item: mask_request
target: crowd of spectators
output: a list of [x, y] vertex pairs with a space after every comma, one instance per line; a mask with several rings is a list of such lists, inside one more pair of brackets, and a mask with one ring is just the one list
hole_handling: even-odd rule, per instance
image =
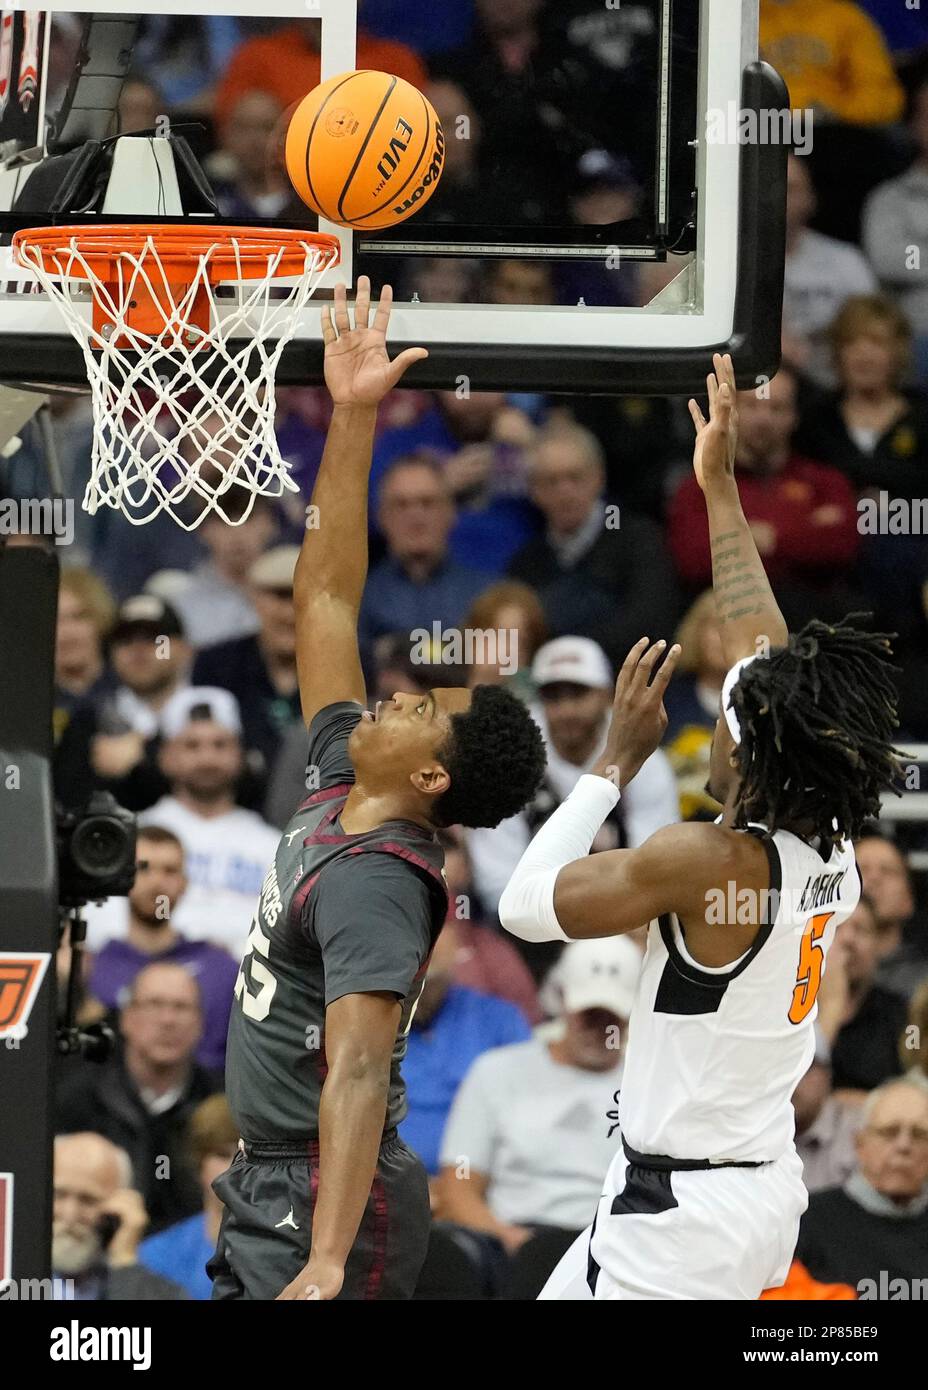
[[[638, 844], [662, 823], [717, 814], [704, 788], [724, 669], [714, 609], [706, 511], [689, 465], [691, 433], [682, 401], [455, 393], [397, 391], [380, 412], [371, 488], [372, 565], [362, 612], [361, 645], [371, 698], [443, 684], [504, 682], [533, 708], [548, 745], [548, 775], [533, 804], [498, 830], [446, 835], [450, 909], [409, 1039], [405, 1136], [429, 1169], [436, 1231], [420, 1297], [530, 1298], [590, 1214], [618, 1134], [613, 1098], [620, 1086], [624, 1037], [643, 943], [633, 938], [550, 949], [508, 940], [494, 918], [499, 895], [529, 838], [600, 755], [616, 666], [636, 638], [679, 635], [684, 655], [668, 698], [669, 730], [593, 849]], [[255, 902], [283, 826], [308, 783], [297, 687], [292, 579], [303, 514], [261, 501], [240, 528], [210, 520], [196, 533], [83, 518], [61, 584], [56, 670], [56, 792], [71, 807], [102, 787], [139, 815], [138, 876], [129, 898], [91, 910], [81, 1018], [111, 1020], [120, 1042], [108, 1063], [62, 1063], [57, 1104], [54, 1264], [88, 1298], [203, 1298], [220, 1209], [210, 1187], [238, 1140], [221, 1092], [225, 1026]], [[737, 473], [746, 515], [790, 625], [862, 611], [897, 639], [903, 746], [928, 737], [928, 37], [916, 8], [836, 0], [762, 0], [761, 43], [823, 135], [818, 159], [791, 155], [783, 368], [766, 389], [741, 392]], [[447, 186], [434, 215], [467, 223], [479, 200], [488, 219], [539, 221], [552, 214], [609, 224], [633, 213], [643, 174], [615, 143], [605, 112], [633, 105], [654, 34], [652, 6], [567, 0], [363, 0], [358, 66], [395, 70], [429, 92], [450, 131], [464, 117], [471, 138], [450, 141]], [[862, 903], [838, 933], [821, 992], [816, 1059], [793, 1101], [812, 1203], [803, 1224], [794, 1288], [928, 1276], [928, 920], [906, 852], [925, 841], [900, 842], [887, 821], [859, 843]], [[143, 129], [160, 110], [198, 115], [216, 135], [209, 162], [224, 210], [235, 216], [280, 216], [290, 193], [266, 153], [288, 104], [319, 81], [318, 25], [256, 19], [147, 17], [136, 77], [123, 94], [123, 126]], [[547, 303], [563, 291], [547, 266], [434, 262], [418, 268], [419, 297]], [[324, 391], [282, 391], [277, 430], [307, 501], [329, 421]], [[55, 427], [66, 480], [82, 477], [90, 431], [84, 402], [55, 400]], [[39, 464], [28, 443], [6, 466], [7, 488], [30, 493]], [[625, 268], [600, 287], [603, 303], [641, 303], [642, 284]], [[449, 652], [453, 635], [490, 633], [495, 647]], [[867, 526], [868, 506], [909, 517], [906, 527]], [[839, 199], [832, 151], [857, 152]], [[579, 106], [558, 100], [563, 92], [599, 94]]]

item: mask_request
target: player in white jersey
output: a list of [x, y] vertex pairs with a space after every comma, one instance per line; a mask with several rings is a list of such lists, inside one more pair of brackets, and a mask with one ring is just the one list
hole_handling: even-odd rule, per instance
[[630, 1023], [619, 1115], [623, 1144], [611, 1166], [593, 1224], [560, 1262], [541, 1297], [614, 1299], [753, 1299], [786, 1279], [807, 1198], [795, 1149], [791, 1096], [813, 1059], [816, 1001], [826, 955], [838, 925], [855, 909], [861, 888], [850, 840], [879, 809], [881, 791], [896, 779], [895, 701], [885, 636], [814, 622], [791, 638], [777, 606], [740, 504], [734, 473], [737, 415], [732, 359], [717, 357], [709, 381], [710, 421], [690, 402], [697, 433], [695, 468], [708, 505], [716, 604], [729, 671], [712, 750], [709, 788], [725, 809], [718, 823], [668, 826], [638, 848], [589, 856], [591, 842], [622, 791], [660, 741], [667, 722], [662, 700], [680, 650], [641, 639], [620, 672], [607, 753], [533, 839], [502, 897], [499, 914], [506, 929], [531, 942], [626, 933], [650, 922], [647, 952]]

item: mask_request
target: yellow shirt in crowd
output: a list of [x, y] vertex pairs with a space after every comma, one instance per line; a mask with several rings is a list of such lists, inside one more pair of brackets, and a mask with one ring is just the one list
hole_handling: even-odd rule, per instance
[[901, 118], [904, 102], [903, 90], [894, 73], [889, 51], [876, 24], [851, 0], [761, 0], [760, 55], [777, 69], [789, 86], [792, 109], [822, 108], [841, 120], [861, 125], [891, 123]]

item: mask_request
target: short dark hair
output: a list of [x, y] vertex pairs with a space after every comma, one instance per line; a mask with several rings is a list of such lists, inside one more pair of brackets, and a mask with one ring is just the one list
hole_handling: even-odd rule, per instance
[[387, 482], [396, 474], [409, 468], [424, 468], [439, 480], [447, 491], [448, 487], [443, 461], [443, 456], [435, 449], [424, 447], [400, 455], [390, 461], [381, 474], [378, 495], [382, 495]]
[[179, 837], [173, 832], [165, 828], [155, 825], [143, 825], [138, 826], [136, 837], [137, 845], [144, 841], [153, 844], [172, 844], [183, 853], [183, 845]]
[[439, 755], [451, 777], [451, 786], [437, 802], [435, 820], [440, 827], [460, 824], [469, 828], [493, 828], [522, 809], [537, 792], [544, 774], [546, 759], [543, 735], [524, 704], [502, 686], [480, 685], [474, 689], [470, 710], [451, 716], [452, 736]]
[[743, 734], [735, 752], [741, 777], [737, 823], [763, 819], [771, 832], [805, 824], [824, 840], [854, 839], [866, 823], [879, 816], [882, 791], [898, 789], [900, 755], [891, 742], [898, 724], [890, 636], [861, 630], [852, 625], [867, 615], [856, 614], [833, 626], [813, 619], [783, 647], [745, 667], [730, 700]]

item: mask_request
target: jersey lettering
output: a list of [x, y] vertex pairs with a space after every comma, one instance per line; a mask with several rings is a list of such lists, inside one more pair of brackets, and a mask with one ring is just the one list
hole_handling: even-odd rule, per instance
[[267, 1018], [277, 987], [277, 980], [266, 963], [270, 949], [270, 939], [263, 933], [256, 915], [247, 942], [247, 947], [236, 982], [234, 993], [245, 1015], [256, 1022], [260, 1022]]

